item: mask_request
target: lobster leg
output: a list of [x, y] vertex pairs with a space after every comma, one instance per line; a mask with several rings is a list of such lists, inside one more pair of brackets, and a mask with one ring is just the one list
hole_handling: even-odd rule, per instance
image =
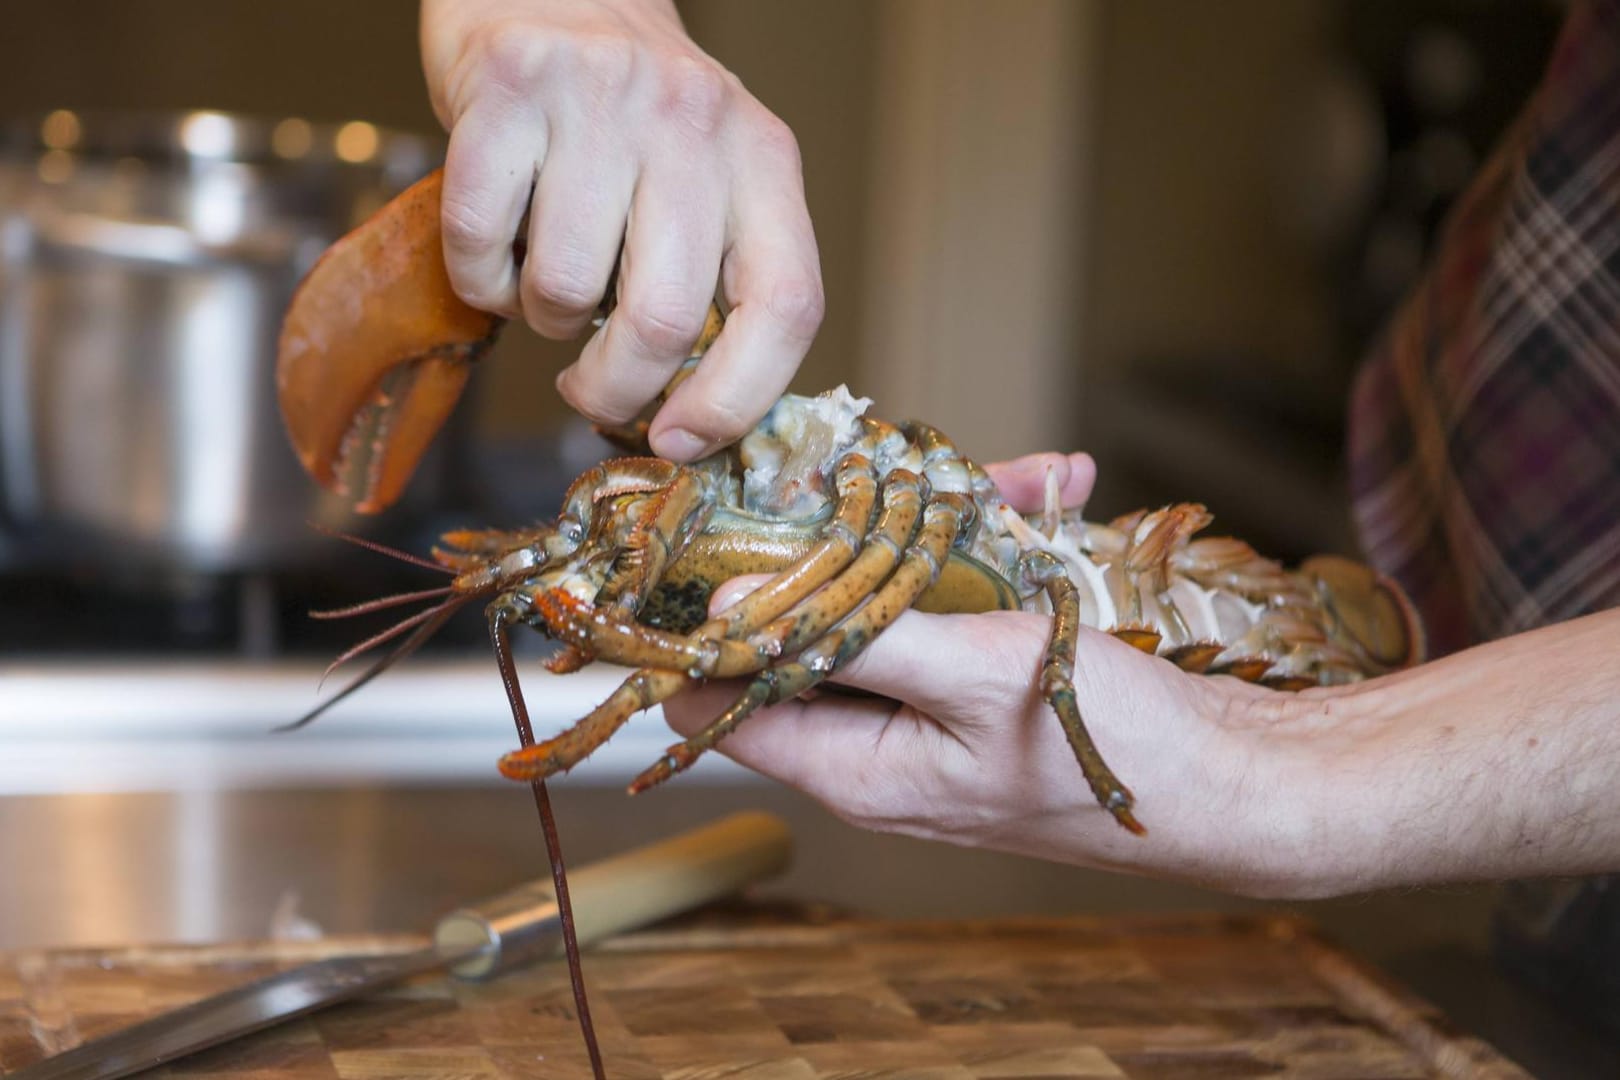
[[852, 563], [866, 544], [877, 494], [877, 480], [872, 462], [863, 454], [849, 454], [840, 462], [836, 482], [839, 498], [835, 513], [817, 545], [803, 559], [766, 582], [694, 632], [693, 637], [745, 638], [794, 607]]
[[[688, 636], [688, 641], [744, 637], [802, 600], [853, 561], [862, 544], [876, 497], [876, 480], [871, 462], [864, 455], [850, 454], [840, 463], [838, 480], [839, 500], [833, 520], [819, 543], [800, 560]], [[544, 743], [507, 755], [499, 764], [504, 775], [516, 779], [528, 779], [570, 769], [604, 742], [634, 714], [670, 698], [693, 682], [685, 672], [644, 667], [627, 678], [603, 703], [575, 725]]]
[[699, 640], [635, 623], [614, 607], [599, 608], [559, 588], [549, 588], [534, 594], [532, 602], [554, 636], [598, 659], [625, 666], [662, 668], [701, 677], [732, 677], [757, 671], [768, 663], [772, 654], [752, 642], [728, 640]]
[[[518, 780], [569, 769], [614, 732], [631, 714], [679, 691], [693, 671], [704, 676], [729, 677], [756, 673], [768, 667], [771, 657], [805, 646], [859, 607], [891, 573], [910, 542], [922, 509], [919, 477], [905, 470], [892, 470], [883, 483], [883, 508], [858, 555], [811, 599], [798, 604], [746, 641], [682, 638], [624, 620], [615, 613], [593, 609], [557, 589], [534, 598], [554, 634], [611, 662], [638, 664], [665, 671], [637, 671], [602, 706], [566, 732], [537, 747], [508, 754], [499, 762], [502, 774]], [[770, 608], [760, 606], [753, 618], [769, 617]]]
[[670, 747], [658, 761], [633, 780], [629, 790], [636, 794], [685, 770], [760, 707], [797, 696], [821, 682], [858, 653], [914, 603], [934, 581], [965, 521], [971, 516], [961, 496], [945, 493], [926, 506], [923, 525], [914, 543], [907, 548], [895, 572], [862, 608], [804, 650], [796, 659], [776, 664], [757, 675], [728, 710], [698, 733]]
[[661, 577], [665, 568], [684, 539], [702, 528], [712, 507], [705, 499], [701, 481], [692, 469], [680, 468], [671, 483], [657, 494], [632, 531], [618, 560], [614, 574], [599, 595], [598, 602], [606, 601], [632, 618]]
[[1080, 619], [1077, 589], [1058, 560], [1043, 552], [1034, 552], [1024, 556], [1023, 571], [1028, 580], [1045, 588], [1053, 608], [1053, 627], [1042, 672], [1041, 685], [1043, 696], [1057, 714], [1085, 778], [1098, 802], [1126, 829], [1139, 835], [1146, 831], [1131, 813], [1135, 797], [1117, 778], [1103, 760], [1083, 722], [1072, 685]]
[[897, 468], [889, 473], [882, 486], [883, 508], [866, 546], [847, 570], [828, 583], [818, 596], [794, 609], [749, 638], [774, 657], [799, 649], [849, 614], [891, 574], [910, 541], [922, 509], [921, 481], [915, 474]]

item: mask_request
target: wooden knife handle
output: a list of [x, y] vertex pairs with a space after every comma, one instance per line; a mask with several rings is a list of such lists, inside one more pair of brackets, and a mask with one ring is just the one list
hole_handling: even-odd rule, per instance
[[[792, 836], [785, 822], [765, 812], [742, 812], [674, 837], [590, 864], [569, 876], [577, 937], [582, 946], [701, 905], [783, 871], [791, 859]], [[535, 881], [447, 914], [435, 927], [435, 944], [442, 950], [460, 953], [483, 945], [484, 951], [453, 966], [453, 973], [464, 978], [484, 979], [513, 967], [561, 951], [561, 931], [555, 894], [550, 880]]]

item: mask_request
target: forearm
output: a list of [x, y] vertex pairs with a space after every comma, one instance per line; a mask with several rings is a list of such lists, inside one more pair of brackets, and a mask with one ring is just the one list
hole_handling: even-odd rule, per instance
[[1620, 614], [1618, 609], [1491, 643], [1342, 694], [1302, 695], [1293, 707], [1302, 713], [1296, 740], [1309, 740], [1309, 768], [1319, 774], [1305, 811], [1318, 861], [1305, 873], [1303, 892], [1335, 893], [1409, 884], [1589, 873], [1620, 867]]

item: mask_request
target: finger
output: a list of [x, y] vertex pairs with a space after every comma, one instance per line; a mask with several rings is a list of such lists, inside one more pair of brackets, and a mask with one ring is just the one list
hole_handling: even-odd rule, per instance
[[558, 390], [577, 411], [596, 421], [618, 423], [634, 418], [663, 388], [699, 338], [715, 292], [724, 237], [723, 188], [697, 166], [667, 167], [658, 175], [643, 174], [638, 184], [626, 232], [617, 306], [600, 331], [588, 342], [578, 361], [559, 375]]
[[[851, 790], [873, 803], [887, 800], [889, 793], [872, 790], [870, 779], [891, 775], [875, 765], [875, 749], [884, 743], [923, 737], [942, 737], [936, 729], [927, 733], [918, 732], [918, 719], [893, 701], [824, 696], [811, 705], [797, 699], [759, 710], [715, 746], [718, 751], [756, 772], [801, 790], [841, 812], [848, 812]], [[727, 681], [696, 688], [664, 703], [663, 714], [672, 728], [683, 735], [693, 735], [722, 713], [742, 690], [742, 683]], [[928, 760], [919, 753], [906, 751], [901, 757], [926, 770]]]
[[512, 248], [546, 144], [543, 121], [533, 110], [485, 98], [467, 112], [454, 127], [447, 151], [441, 209], [445, 261], [452, 287], [462, 300], [473, 307], [513, 317], [521, 314]]
[[[848, 786], [851, 770], [869, 766], [873, 747], [886, 737], [894, 738], [898, 704], [894, 699], [815, 695], [813, 715], [804, 712], [812, 697], [808, 695], [758, 711], [716, 747], [745, 766], [829, 800]], [[720, 714], [741, 694], [746, 682], [740, 679], [712, 683], [687, 691], [664, 704], [664, 715], [671, 727], [685, 736], [695, 734]], [[718, 615], [773, 577], [760, 573], [731, 579], [717, 588], [710, 598], [710, 612]], [[907, 715], [902, 722], [913, 725], [922, 722], [921, 718]]]
[[[832, 683], [861, 689], [906, 704], [929, 716], [983, 716], [999, 723], [1021, 693], [1033, 703], [1050, 628], [1048, 618], [1020, 612], [943, 616], [907, 611], [860, 653], [847, 661], [828, 677]], [[749, 575], [725, 581], [711, 596], [710, 613], [718, 614], [770, 579], [770, 575]], [[741, 691], [741, 684], [726, 684], [732, 699]], [[983, 696], [983, 708], [974, 708], [975, 695]], [[730, 699], [711, 710], [717, 716]]]
[[524, 318], [536, 332], [562, 341], [577, 336], [600, 306], [620, 250], [635, 177], [634, 163], [616, 155], [606, 141], [588, 132], [565, 139], [555, 139], [536, 183], [520, 289]]
[[994, 612], [971, 615], [938, 615], [908, 610], [856, 656], [845, 662], [830, 677], [830, 681], [901, 701], [929, 715], [960, 718], [952, 723], [999, 723], [1010, 711], [1036, 702], [1051, 620], [1038, 614], [1022, 612]]
[[[1033, 696], [1050, 631], [1050, 619], [1023, 611], [943, 616], [908, 610], [856, 656], [848, 660], [829, 676], [829, 681], [904, 702], [929, 715], [983, 715], [996, 718], [1006, 714], [1008, 672], [1028, 672], [1016, 682]], [[710, 597], [710, 612], [716, 616], [771, 579], [770, 575], [747, 575], [724, 582]], [[968, 698], [982, 693], [985, 708], [974, 711]], [[940, 672], [956, 673], [953, 678], [941, 679]], [[973, 673], [984, 673], [985, 679], [974, 679]]]
[[825, 305], [817, 248], [795, 159], [791, 174], [738, 180], [740, 197], [732, 242], [724, 267], [724, 291], [730, 306], [726, 326], [690, 378], [677, 388], [652, 421], [649, 441], [660, 455], [677, 460], [692, 460], [736, 440], [753, 427], [786, 389], [820, 327]]
[[1048, 452], [1028, 455], [1006, 462], [991, 463], [985, 466], [1006, 501], [1021, 513], [1035, 513], [1044, 509], [1047, 475], [1050, 470], [1057, 484], [1061, 506], [1065, 509], [1082, 508], [1090, 496], [1096, 480], [1096, 464], [1089, 454]]

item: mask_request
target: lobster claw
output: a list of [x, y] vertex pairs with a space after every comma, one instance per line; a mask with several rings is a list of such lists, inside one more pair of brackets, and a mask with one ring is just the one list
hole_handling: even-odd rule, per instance
[[304, 467], [324, 488], [355, 499], [357, 510], [373, 514], [396, 502], [431, 442], [460, 397], [472, 367], [495, 341], [504, 319], [465, 305], [452, 290], [442, 256], [440, 218], [442, 169], [414, 184], [333, 246], [316, 263], [294, 294], [282, 327], [277, 366], [278, 397], [287, 432]]

